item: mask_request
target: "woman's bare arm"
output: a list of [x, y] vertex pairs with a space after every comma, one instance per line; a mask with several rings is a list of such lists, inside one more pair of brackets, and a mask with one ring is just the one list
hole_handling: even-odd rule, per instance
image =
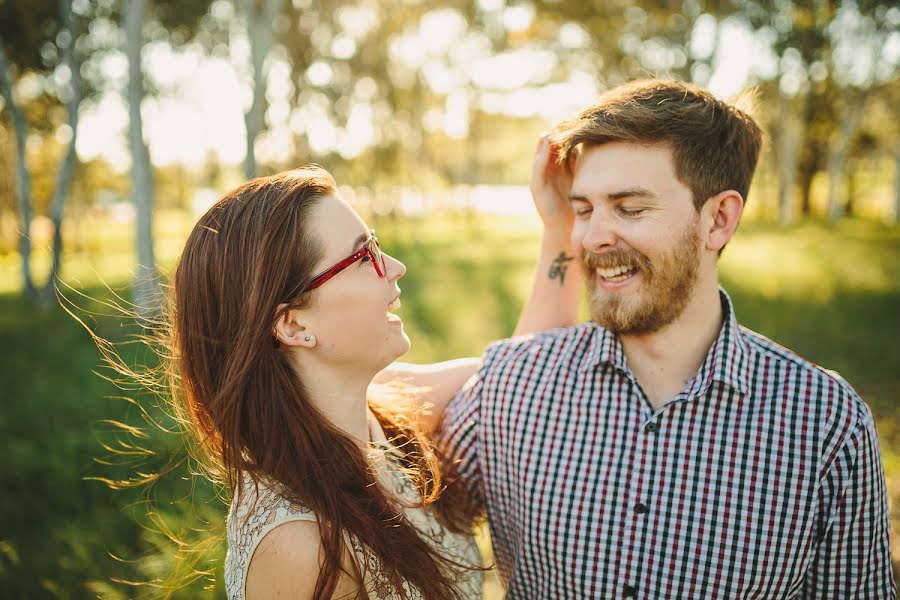
[[482, 361], [478, 356], [451, 360], [436, 363], [419, 365], [410, 363], [396, 362], [377, 374], [373, 381], [374, 386], [383, 386], [385, 390], [384, 396], [390, 396], [395, 393], [413, 401], [413, 406], [420, 411], [421, 422], [426, 432], [432, 432], [438, 427], [445, 408], [450, 401], [479, 367]]
[[[320, 536], [317, 523], [313, 521], [291, 521], [277, 526], [262, 539], [255, 550], [248, 568], [246, 584], [246, 600], [266, 600], [274, 598], [287, 598], [301, 600], [312, 599], [322, 564]], [[355, 596], [357, 586], [347, 574], [340, 575], [333, 597], [350, 598]], [[352, 558], [348, 551], [343, 559], [348, 566]]]
[[[581, 284], [580, 258], [571, 244], [571, 233], [574, 216], [568, 197], [572, 178], [555, 162], [550, 141], [545, 135], [538, 143], [533, 162], [530, 189], [544, 228], [535, 277], [530, 296], [526, 302], [514, 333], [522, 335], [554, 328], [571, 326], [577, 324]], [[372, 383], [401, 390], [406, 387], [415, 403], [422, 411], [423, 424], [428, 431], [433, 431], [439, 424], [446, 406], [467, 380], [477, 371], [481, 362], [480, 358], [462, 358], [432, 364], [418, 365], [407, 363], [394, 363], [378, 374]]]

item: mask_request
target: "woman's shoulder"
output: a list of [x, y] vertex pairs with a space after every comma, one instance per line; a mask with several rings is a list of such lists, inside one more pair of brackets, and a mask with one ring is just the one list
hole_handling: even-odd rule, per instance
[[297, 520], [279, 523], [260, 540], [252, 556], [247, 570], [245, 586], [247, 599], [278, 597], [299, 598], [312, 598], [319, 573], [320, 536], [317, 523], [309, 520]]
[[316, 521], [315, 513], [305, 505], [292, 500], [284, 493], [279, 484], [263, 480], [254, 481], [249, 478], [243, 478], [239, 489], [235, 491], [228, 516], [228, 537], [229, 545], [236, 545], [260, 537], [280, 523], [291, 521]]
[[[278, 490], [280, 486], [263, 481], [255, 482], [246, 477], [240, 484], [240, 489], [235, 491], [227, 521], [227, 534], [228, 550], [225, 563], [225, 580], [228, 599], [244, 599], [244, 590], [251, 561], [256, 555], [261, 545], [268, 545], [293, 534], [294, 530], [313, 532], [309, 536], [313, 536], [318, 544], [318, 527], [315, 513], [307, 507], [291, 500]], [[270, 534], [275, 534], [270, 543]], [[317, 568], [317, 562], [312, 567]]]

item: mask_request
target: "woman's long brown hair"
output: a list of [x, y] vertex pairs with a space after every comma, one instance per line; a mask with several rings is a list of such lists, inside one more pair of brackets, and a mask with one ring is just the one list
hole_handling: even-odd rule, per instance
[[[377, 485], [365, 454], [355, 441], [321, 415], [272, 333], [278, 305], [286, 302], [291, 309], [305, 306], [313, 292], [286, 299], [291, 290], [304, 289], [324, 251], [311, 226], [311, 214], [317, 202], [336, 191], [334, 181], [326, 171], [311, 167], [250, 181], [223, 197], [199, 220], [188, 239], [174, 277], [174, 294], [170, 309], [172, 330], [173, 394], [200, 446], [240, 500], [244, 481], [278, 483], [291, 498], [313, 510], [318, 518], [323, 561], [315, 590], [315, 599], [331, 599], [342, 572], [342, 556], [346, 556], [343, 533], [349, 533], [376, 555], [397, 592], [403, 596], [402, 579], [412, 583], [430, 600], [454, 599], [452, 562], [431, 547], [403, 517], [400, 507]], [[443, 487], [435, 452], [416, 426], [416, 421], [370, 400], [370, 405], [388, 437], [403, 450], [406, 470], [413, 477], [425, 505], [435, 503]], [[452, 499], [455, 490], [434, 505], [445, 524], [458, 532], [471, 526], [471, 521]], [[361, 597], [366, 597], [363, 575], [357, 565], [349, 575], [356, 580]]]

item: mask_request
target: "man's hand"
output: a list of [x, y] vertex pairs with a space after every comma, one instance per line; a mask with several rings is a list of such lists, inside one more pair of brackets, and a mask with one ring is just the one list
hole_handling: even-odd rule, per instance
[[572, 182], [572, 176], [563, 167], [556, 164], [556, 153], [546, 133], [539, 140], [533, 160], [530, 190], [538, 212], [546, 229], [562, 230], [567, 238], [571, 231], [574, 220], [574, 214], [568, 198]]
[[571, 236], [574, 223], [574, 213], [568, 197], [573, 179], [564, 168], [557, 166], [552, 145], [547, 135], [543, 135], [538, 143], [533, 162], [530, 189], [544, 228], [532, 291], [524, 307], [514, 334], [521, 335], [561, 327], [575, 326], [579, 319], [578, 311], [581, 287], [581, 264], [573, 247]]

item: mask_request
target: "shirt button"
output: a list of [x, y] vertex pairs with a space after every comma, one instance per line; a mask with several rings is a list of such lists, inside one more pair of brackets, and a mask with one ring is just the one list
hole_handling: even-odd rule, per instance
[[623, 589], [624, 595], [627, 598], [637, 598], [637, 588], [630, 585], [625, 585]]
[[652, 422], [647, 424], [646, 429], [647, 433], [655, 433], [658, 431], [658, 427], [655, 422]]
[[644, 504], [640, 502], [639, 502], [635, 505], [634, 509], [635, 513], [640, 514], [645, 514], [649, 512], [649, 508]]

